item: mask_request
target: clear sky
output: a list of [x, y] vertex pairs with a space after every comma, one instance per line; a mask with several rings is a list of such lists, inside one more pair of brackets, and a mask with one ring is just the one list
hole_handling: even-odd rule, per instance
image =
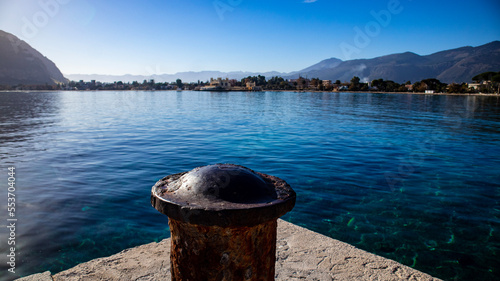
[[232, 71], [275, 71], [288, 72], [302, 69], [327, 58], [336, 57], [342, 59], [369, 58], [394, 53], [409, 51], [424, 55], [442, 50], [466, 46], [476, 46], [500, 39], [500, 0], [476, 0], [472, 1], [450, 0], [352, 0], [348, 1], [322, 0], [148, 0], [141, 1], [123, 0], [119, 1], [103, 0], [0, 0], [0, 29], [18, 36], [53, 61], [64, 74], [140, 74], [144, 75], [209, 70]]

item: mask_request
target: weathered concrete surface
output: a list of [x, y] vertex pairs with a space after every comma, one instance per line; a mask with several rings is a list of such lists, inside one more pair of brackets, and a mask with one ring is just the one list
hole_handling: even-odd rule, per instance
[[50, 271], [46, 271], [46, 272], [35, 274], [25, 277], [17, 279], [15, 280], [18, 281], [53, 281], [52, 275], [51, 275]]
[[[278, 219], [278, 235], [276, 260], [276, 280], [377, 280], [440, 280], [391, 260], [383, 258], [356, 248], [348, 244], [338, 241]], [[169, 260], [170, 248], [170, 239], [166, 239], [158, 243], [152, 243], [125, 250], [112, 256], [93, 260], [52, 276], [55, 281], [98, 280], [132, 280], [143, 281], [170, 280], [170, 264]]]
[[279, 219], [277, 249], [276, 280], [358, 280], [440, 280], [431, 276], [391, 260], [358, 249], [353, 246], [308, 230]]

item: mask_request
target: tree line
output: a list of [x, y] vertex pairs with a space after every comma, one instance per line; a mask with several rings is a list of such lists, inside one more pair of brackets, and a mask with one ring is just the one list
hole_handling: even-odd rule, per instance
[[413, 83], [410, 81], [401, 84], [391, 80], [377, 79], [367, 82], [362, 82], [360, 78], [355, 76], [348, 82], [341, 82], [339, 79], [332, 83], [330, 80], [321, 80], [318, 78], [309, 79], [301, 77], [287, 81], [281, 77], [273, 77], [267, 81], [264, 76], [250, 76], [241, 80], [241, 85], [248, 81], [254, 82], [265, 90], [308, 90], [331, 91], [364, 91], [387, 92], [422, 92], [431, 91], [435, 93], [496, 93], [500, 92], [500, 72], [486, 72], [475, 76], [471, 79], [476, 83], [456, 83], [446, 84], [434, 78], [425, 79]]
[[[232, 86], [239, 87], [245, 87], [248, 82], [254, 83], [263, 90], [296, 90], [319, 91], [361, 91], [384, 92], [422, 92], [431, 91], [437, 93], [500, 93], [500, 71], [498, 72], [486, 72], [476, 75], [471, 79], [476, 83], [456, 83], [446, 84], [434, 78], [425, 79], [414, 83], [410, 81], [400, 84], [391, 80], [377, 79], [368, 82], [366, 81], [362, 82], [360, 78], [355, 76], [348, 82], [324, 80], [317, 78], [308, 79], [300, 76], [296, 79], [287, 80], [278, 76], [274, 76], [267, 80], [265, 76], [259, 75], [246, 77], [239, 80], [230, 79]], [[194, 83], [183, 83], [181, 79], [178, 79], [174, 82], [162, 82], [158, 83], [153, 80], [145, 80], [141, 83], [136, 81], [125, 83], [121, 81], [110, 83], [103, 83], [93, 80], [89, 82], [79, 81], [71, 81], [67, 84], [47, 85], [18, 85], [16, 86], [0, 85], [0, 90], [172, 90], [177, 89], [192, 90], [200, 86], [210, 85], [208, 81], [204, 82], [199, 80]]]

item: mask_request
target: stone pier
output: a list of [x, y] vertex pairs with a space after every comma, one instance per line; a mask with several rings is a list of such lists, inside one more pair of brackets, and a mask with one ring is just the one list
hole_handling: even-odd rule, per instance
[[[337, 280], [381, 280], [385, 281], [396, 280], [441, 280], [391, 260], [358, 249], [353, 246], [314, 232], [282, 220], [278, 220], [276, 263], [275, 279], [284, 281], [295, 280], [318, 280], [322, 281]], [[94, 280], [119, 281], [124, 280], [147, 281], [165, 280], [165, 275], [170, 281], [170, 237], [158, 243], [151, 243], [124, 250], [110, 257], [98, 258], [53, 275], [48, 272], [37, 274], [16, 280], [21, 281], [75, 281]]]

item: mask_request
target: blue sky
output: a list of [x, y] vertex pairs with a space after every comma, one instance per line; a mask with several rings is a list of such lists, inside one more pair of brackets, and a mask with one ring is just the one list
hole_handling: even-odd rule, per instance
[[366, 1], [304, 0], [273, 1], [227, 0], [165, 0], [139, 1], [123, 0], [119, 1], [101, 0], [0, 0], [0, 29], [11, 33], [19, 37], [56, 63], [64, 74], [157, 74], [207, 70], [236, 71], [240, 70], [257, 72], [274, 71], [288, 72], [302, 69], [327, 58], [334, 57], [342, 59], [370, 58], [388, 54], [409, 51], [424, 55], [442, 50], [466, 46], [476, 46], [500, 39], [500, 0], [453, 1], [401, 0]]

